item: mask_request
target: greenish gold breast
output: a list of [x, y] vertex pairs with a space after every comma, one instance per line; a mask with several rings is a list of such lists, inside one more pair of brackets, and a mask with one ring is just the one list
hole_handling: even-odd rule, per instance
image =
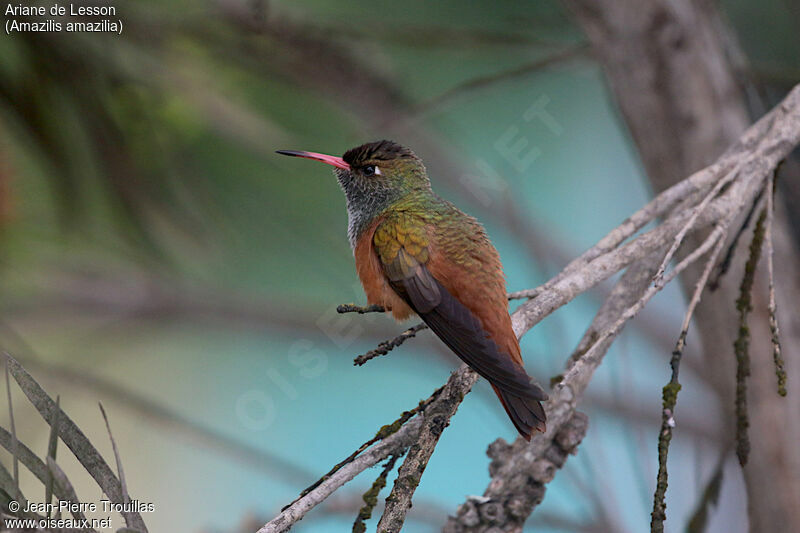
[[400, 250], [403, 249], [420, 263], [424, 264], [429, 260], [427, 226], [426, 217], [415, 211], [399, 210], [393, 209], [386, 213], [382, 222], [376, 229], [373, 239], [373, 243], [382, 263], [389, 264], [396, 258]]
[[427, 263], [430, 258], [431, 248], [444, 255], [447, 260], [460, 265], [480, 275], [485, 266], [484, 262], [486, 253], [496, 254], [482, 226], [473, 218], [457, 209], [453, 204], [441, 199], [433, 193], [408, 195], [395, 202], [380, 214], [381, 221], [372, 237], [375, 250], [384, 265], [389, 264], [397, 258], [399, 251], [403, 250], [421, 264]]

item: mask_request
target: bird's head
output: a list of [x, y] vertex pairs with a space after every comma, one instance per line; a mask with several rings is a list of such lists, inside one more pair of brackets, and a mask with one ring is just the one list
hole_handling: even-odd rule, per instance
[[431, 192], [431, 187], [423, 163], [412, 151], [391, 141], [383, 140], [365, 144], [349, 150], [339, 157], [304, 151], [277, 151], [280, 154], [316, 160], [333, 166], [340, 185], [346, 196], [349, 219], [348, 234], [352, 245], [364, 229], [381, 213], [397, 201], [417, 192]]
[[409, 149], [387, 140], [382, 140], [361, 145], [349, 150], [339, 157], [304, 151], [278, 151], [277, 153], [316, 160], [334, 166], [338, 180], [348, 199], [348, 203], [353, 202], [360, 204], [379, 204], [386, 200], [396, 199], [416, 190], [430, 190], [430, 183], [422, 161]]

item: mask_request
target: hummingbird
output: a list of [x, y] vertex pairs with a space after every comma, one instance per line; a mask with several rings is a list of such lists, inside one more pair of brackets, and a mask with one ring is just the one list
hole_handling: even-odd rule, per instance
[[540, 386], [532, 382], [524, 368], [519, 344], [509, 315], [504, 274], [498, 253], [479, 222], [433, 192], [424, 163], [411, 150], [387, 139], [352, 148], [339, 157], [312, 152], [279, 150], [279, 154], [310, 159], [332, 165], [339, 184], [345, 195], [348, 215], [348, 238], [354, 254], [356, 270], [369, 304], [380, 305], [400, 322], [415, 314], [465, 363], [490, 383], [519, 434], [529, 441], [535, 430], [544, 432], [546, 416], [541, 404], [548, 396]]

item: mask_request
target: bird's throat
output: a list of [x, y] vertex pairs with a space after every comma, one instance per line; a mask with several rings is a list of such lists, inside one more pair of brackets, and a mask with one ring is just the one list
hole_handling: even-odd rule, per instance
[[354, 250], [359, 238], [378, 216], [402, 195], [401, 191], [389, 188], [382, 187], [376, 184], [368, 184], [355, 178], [347, 171], [336, 171], [337, 178], [345, 196], [348, 215], [348, 238], [351, 246]]
[[372, 224], [375, 220], [390, 204], [389, 199], [372, 196], [368, 198], [360, 197], [351, 199], [347, 197], [348, 225], [348, 238], [351, 246], [354, 250], [359, 238]]

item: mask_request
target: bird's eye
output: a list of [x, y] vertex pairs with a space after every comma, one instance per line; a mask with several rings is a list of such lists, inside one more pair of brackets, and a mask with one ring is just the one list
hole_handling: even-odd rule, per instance
[[381, 171], [374, 165], [370, 165], [368, 166], [363, 167], [362, 171], [365, 176], [381, 175]]

